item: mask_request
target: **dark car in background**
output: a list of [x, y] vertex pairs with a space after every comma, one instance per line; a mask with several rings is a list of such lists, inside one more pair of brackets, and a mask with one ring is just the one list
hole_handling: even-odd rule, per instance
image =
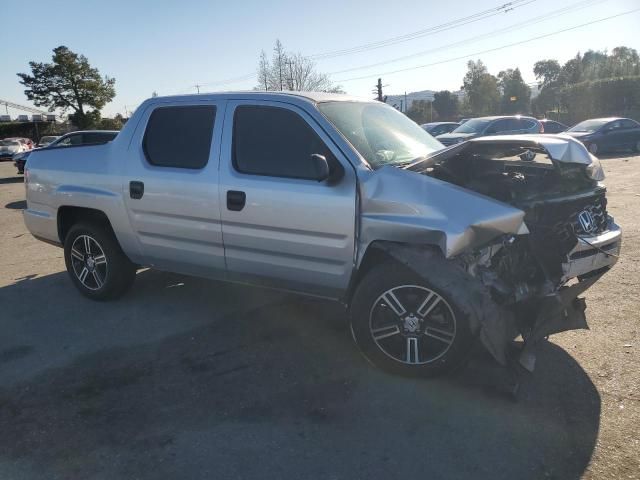
[[490, 117], [481, 117], [470, 119], [450, 133], [437, 136], [437, 138], [443, 145], [448, 146], [474, 138], [492, 135], [533, 134], [544, 133], [543, 125], [536, 118], [525, 116], [492, 116]]
[[626, 118], [611, 117], [607, 118], [590, 119], [579, 123], [566, 131], [567, 134], [581, 141], [588, 149], [594, 155], [599, 153], [623, 150], [634, 150], [640, 153], [640, 124], [634, 120]]
[[460, 126], [460, 124], [456, 122], [432, 122], [430, 123], [422, 124], [421, 127], [430, 134], [434, 137], [443, 134], [448, 133], [452, 131], [456, 128]]
[[[86, 145], [95, 145], [109, 142], [116, 137], [119, 131], [103, 130], [95, 130], [91, 131], [79, 131], [68, 133], [62, 136], [58, 137], [53, 141], [45, 146], [35, 150], [59, 147], [64, 147]], [[19, 174], [23, 174], [26, 162], [32, 150], [30, 150], [14, 155], [13, 160]]]
[[557, 121], [552, 120], [548, 119], [542, 119], [538, 121], [543, 125], [544, 133], [549, 134], [555, 134], [560, 133], [566, 131], [569, 127]]

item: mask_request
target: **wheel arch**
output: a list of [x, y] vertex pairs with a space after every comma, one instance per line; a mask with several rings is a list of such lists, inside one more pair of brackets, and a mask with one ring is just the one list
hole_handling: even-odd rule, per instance
[[[378, 265], [385, 263], [394, 263], [406, 267], [406, 265], [393, 254], [394, 251], [414, 247], [412, 244], [382, 240], [377, 240], [368, 244], [364, 252], [361, 256], [357, 266], [353, 274], [343, 302], [350, 307], [354, 292], [361, 281], [372, 269]], [[436, 244], [428, 244], [421, 247], [432, 251], [436, 254], [443, 256], [440, 246]]]
[[81, 222], [85, 222], [104, 227], [115, 237], [115, 233], [110, 221], [106, 214], [100, 210], [91, 208], [74, 206], [60, 206], [57, 212], [57, 224], [58, 236], [61, 244], [64, 244], [66, 236], [71, 228], [76, 224]]

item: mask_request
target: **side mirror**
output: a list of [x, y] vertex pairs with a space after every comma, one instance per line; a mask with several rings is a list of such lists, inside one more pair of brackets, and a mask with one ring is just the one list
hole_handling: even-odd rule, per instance
[[330, 174], [330, 170], [328, 162], [325, 156], [318, 154], [311, 154], [311, 160], [315, 174], [315, 179], [319, 182], [324, 181], [329, 178]]

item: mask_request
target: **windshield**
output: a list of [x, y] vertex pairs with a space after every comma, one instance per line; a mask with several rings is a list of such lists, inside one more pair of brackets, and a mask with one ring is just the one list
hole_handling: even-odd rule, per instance
[[480, 119], [471, 119], [467, 121], [455, 129], [450, 133], [481, 133], [491, 121], [487, 119]]
[[592, 132], [598, 129], [607, 123], [608, 123], [608, 120], [588, 120], [581, 122], [574, 126], [567, 131], [574, 132]]
[[415, 160], [420, 159], [437, 150], [444, 148], [441, 144], [418, 125], [403, 114], [383, 103], [350, 102], [328, 102], [319, 104], [318, 108], [344, 136], [371, 166], [376, 169], [386, 165], [397, 165], [410, 163]]
[[44, 136], [40, 139], [40, 143], [49, 143], [55, 140], [58, 137], [52, 136]]

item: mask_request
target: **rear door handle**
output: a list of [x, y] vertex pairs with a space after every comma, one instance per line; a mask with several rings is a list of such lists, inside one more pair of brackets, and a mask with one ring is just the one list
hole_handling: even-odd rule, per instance
[[245, 192], [241, 191], [237, 191], [229, 190], [227, 193], [227, 206], [228, 210], [235, 211], [240, 211], [244, 208], [246, 201], [246, 196]]
[[133, 199], [141, 199], [144, 194], [144, 183], [139, 181], [130, 181], [130, 197]]

